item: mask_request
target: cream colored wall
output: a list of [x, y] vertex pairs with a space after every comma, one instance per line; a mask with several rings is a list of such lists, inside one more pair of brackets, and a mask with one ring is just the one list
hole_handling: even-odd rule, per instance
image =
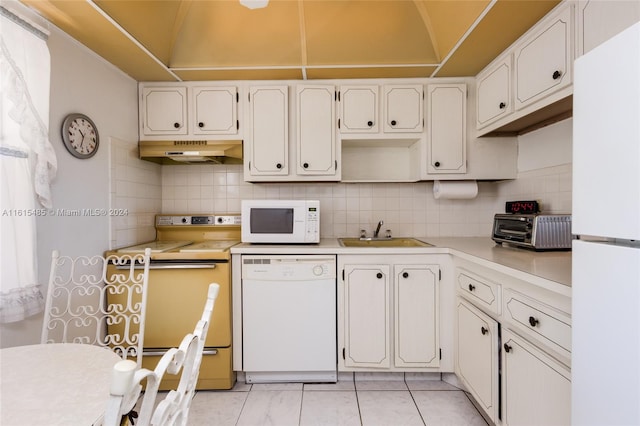
[[[52, 185], [53, 205], [54, 209], [74, 210], [79, 209], [110, 209], [110, 151], [109, 146], [111, 136], [127, 142], [134, 146], [137, 142], [137, 83], [117, 69], [53, 26], [48, 41], [51, 59], [51, 76], [49, 137], [57, 156], [58, 172]], [[55, 213], [49, 216], [37, 218], [38, 268], [39, 281], [46, 290], [50, 265], [51, 252], [55, 249], [66, 255], [89, 255], [102, 254], [110, 245], [110, 219], [108, 215], [88, 216], [67, 216]], [[90, 159], [80, 160], [70, 155], [63, 146], [60, 134], [60, 126], [65, 116], [73, 111], [87, 114], [97, 125], [100, 137], [100, 146], [96, 155]], [[24, 321], [0, 326], [0, 347], [6, 347], [36, 343], [40, 341], [42, 315], [37, 315]]]

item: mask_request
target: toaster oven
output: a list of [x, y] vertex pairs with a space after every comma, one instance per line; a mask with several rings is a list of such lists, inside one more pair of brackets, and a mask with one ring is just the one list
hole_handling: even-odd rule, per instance
[[496, 214], [494, 218], [493, 232], [492, 239], [497, 243], [507, 243], [518, 246], [538, 250], [570, 250], [572, 241], [571, 226], [571, 215], [567, 214]]

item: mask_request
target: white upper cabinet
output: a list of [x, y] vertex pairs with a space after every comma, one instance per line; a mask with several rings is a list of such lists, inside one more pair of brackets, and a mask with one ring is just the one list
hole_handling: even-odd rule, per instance
[[515, 72], [514, 76], [515, 90], [515, 109], [518, 110], [549, 95], [558, 90], [571, 84], [572, 80], [572, 62], [573, 58], [572, 47], [572, 6], [568, 3], [550, 15], [546, 17], [533, 33], [529, 34], [517, 44], [514, 53]]
[[609, 39], [635, 23], [640, 21], [640, 1], [626, 0], [580, 0], [578, 3], [578, 11], [577, 18], [578, 36], [577, 40], [578, 44], [577, 54], [581, 55], [588, 52], [605, 41]]
[[193, 104], [192, 110], [194, 113], [192, 116], [193, 121], [192, 126], [194, 135], [213, 135], [217, 134], [226, 135], [233, 135], [238, 133], [239, 128], [239, 124], [237, 116], [238, 92], [236, 87], [194, 87], [192, 90], [193, 94], [192, 98]]
[[423, 117], [423, 110], [424, 90], [422, 85], [387, 85], [383, 87], [384, 91], [383, 102], [384, 126], [383, 130], [388, 133], [401, 132], [421, 132], [423, 129], [424, 118]]
[[467, 91], [466, 84], [442, 84], [431, 84], [427, 86], [427, 174], [466, 173], [466, 107]]
[[572, 104], [571, 100], [573, 75], [573, 62], [575, 55], [575, 1], [563, 1], [523, 35], [476, 76], [476, 136], [511, 136], [532, 131], [546, 124], [571, 117]]
[[287, 176], [289, 172], [288, 153], [288, 86], [254, 86], [249, 88], [249, 116], [250, 120], [245, 149], [245, 176], [256, 176]]
[[476, 96], [477, 108], [477, 113], [476, 128], [481, 129], [512, 112], [513, 108], [511, 85], [512, 61], [512, 55], [509, 54], [490, 65], [477, 76]]
[[141, 88], [140, 117], [141, 137], [148, 136], [183, 135], [187, 135], [188, 131], [187, 118], [187, 87], [183, 86], [150, 86]]
[[378, 86], [374, 85], [368, 86], [340, 86], [340, 129], [341, 133], [377, 133], [379, 129], [378, 117], [379, 113], [378, 102]]
[[[422, 84], [410, 84], [406, 85], [363, 85], [341, 86], [339, 98], [340, 102], [340, 134], [363, 134], [367, 135], [385, 133], [419, 133], [423, 131], [424, 124], [423, 109], [424, 90]], [[380, 88], [382, 91], [382, 108], [379, 107]]]
[[336, 140], [336, 110], [335, 106], [336, 90], [334, 86], [324, 85], [301, 85], [296, 88], [297, 108], [297, 158], [296, 171], [298, 175], [322, 175], [335, 176], [338, 171]]

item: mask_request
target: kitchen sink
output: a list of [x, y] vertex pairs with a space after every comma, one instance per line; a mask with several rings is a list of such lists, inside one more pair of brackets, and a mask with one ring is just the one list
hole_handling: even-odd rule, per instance
[[338, 238], [339, 244], [344, 247], [385, 247], [383, 248], [392, 247], [402, 248], [411, 247], [429, 247], [433, 245], [412, 238], [381, 238], [377, 239], [369, 238], [362, 239], [358, 238]]

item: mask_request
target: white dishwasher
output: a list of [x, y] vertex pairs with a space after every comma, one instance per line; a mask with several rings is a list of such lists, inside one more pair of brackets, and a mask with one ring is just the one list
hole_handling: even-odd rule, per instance
[[243, 368], [248, 383], [291, 382], [337, 382], [336, 301], [336, 259], [334, 255], [290, 255], [274, 256], [242, 255], [242, 312]]

